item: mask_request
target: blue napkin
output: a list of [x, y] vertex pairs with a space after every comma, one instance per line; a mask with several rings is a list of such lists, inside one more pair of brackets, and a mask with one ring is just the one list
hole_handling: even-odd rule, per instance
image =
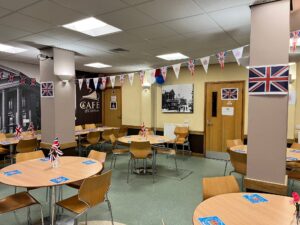
[[267, 202], [269, 201], [261, 196], [262, 195], [256, 194], [246, 194], [242, 196], [250, 202], [254, 204], [255, 204], [263, 202]]
[[96, 163], [95, 161], [89, 160], [85, 160], [87, 161], [83, 161], [82, 163], [88, 165], [90, 165]]
[[299, 159], [292, 157], [287, 157], [286, 160], [289, 161], [297, 161]]
[[54, 178], [50, 180], [52, 182], [58, 184], [66, 181], [70, 179], [68, 178], [63, 176], [59, 176], [61, 177]]
[[23, 173], [19, 170], [14, 170], [10, 171], [4, 172], [4, 175], [7, 176], [11, 176]]
[[198, 218], [199, 222], [203, 225], [225, 225], [225, 224], [220, 218], [216, 216], [211, 216], [213, 217], [208, 217]]

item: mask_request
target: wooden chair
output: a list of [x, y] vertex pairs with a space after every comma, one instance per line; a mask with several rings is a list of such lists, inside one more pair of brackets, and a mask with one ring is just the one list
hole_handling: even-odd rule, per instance
[[[287, 169], [286, 172], [289, 181], [292, 181], [292, 184], [288, 186], [290, 186], [290, 190], [293, 191], [294, 182], [296, 181], [300, 181], [300, 162], [287, 162], [286, 165]], [[291, 145], [291, 147], [289, 148], [296, 149], [300, 150], [300, 144], [295, 142]]]
[[[131, 174], [133, 171], [133, 166], [136, 165], [136, 160], [143, 160], [144, 172], [145, 173], [146, 173], [147, 163], [147, 159], [152, 158], [152, 151], [151, 146], [149, 141], [141, 142], [136, 142], [132, 141], [130, 145], [130, 158], [128, 164], [127, 184], [129, 181], [130, 167], [131, 169]], [[153, 158], [152, 161], [152, 166], [153, 184], [154, 182], [154, 177], [155, 173], [154, 168], [155, 168], [154, 163], [155, 162]]]
[[[101, 164], [102, 162], [103, 167], [101, 171], [99, 173], [100, 175], [101, 173], [104, 169], [105, 162], [106, 160], [106, 155], [108, 155], [104, 152], [100, 152], [95, 150], [91, 150], [89, 153], [89, 154], [87, 158], [96, 160], [100, 162]], [[67, 184], [67, 186], [77, 189], [79, 189], [83, 181], [84, 180], [79, 180], [81, 181], [72, 182], [74, 183]]]
[[[231, 151], [229, 151], [230, 156], [230, 160], [232, 165], [234, 169], [234, 170], [229, 173], [230, 176], [233, 173], [238, 173], [242, 175], [243, 178], [246, 174], [247, 170], [247, 154]], [[243, 188], [243, 180], [242, 182], [242, 190]]]
[[86, 142], [81, 143], [81, 147], [82, 146], [84, 147], [86, 152], [87, 152], [87, 148], [91, 146], [96, 145], [100, 142], [100, 131], [92, 131], [94, 132], [89, 132], [87, 135], [87, 137]]
[[34, 205], [38, 205], [40, 206], [40, 210], [41, 216], [42, 225], [44, 225], [43, 213], [41, 204], [27, 192], [21, 192], [6, 197], [1, 199], [0, 200], [0, 215], [10, 212], [14, 212], [17, 210], [25, 208], [28, 208], [27, 213], [27, 220], [28, 224], [32, 224], [30, 214], [30, 207]]
[[86, 129], [95, 129], [96, 128], [96, 124], [85, 124], [84, 127]]
[[153, 147], [157, 154], [159, 154], [173, 157], [174, 159], [175, 167], [177, 174], [178, 172], [177, 162], [176, 155], [176, 150], [171, 148], [167, 148], [163, 146], [156, 146], [158, 147]]
[[115, 168], [115, 166], [117, 158], [117, 156], [122, 155], [128, 155], [129, 151], [129, 149], [127, 148], [117, 148], [117, 142], [116, 138], [114, 134], [112, 134], [108, 137], [110, 137], [110, 141], [112, 145], [112, 157], [111, 164], [110, 168], [112, 168], [113, 164]]
[[83, 130], [83, 126], [82, 125], [78, 125], [76, 126], [75, 127], [75, 131], [82, 131]]
[[30, 139], [20, 139], [17, 145], [16, 146], [16, 151], [19, 153], [32, 152], [36, 150], [38, 146], [38, 143], [37, 138], [32, 138]]
[[16, 156], [16, 163], [18, 163], [29, 160], [35, 159], [44, 158], [45, 156], [43, 152], [44, 151], [39, 150], [37, 151], [21, 153], [17, 153]]
[[[240, 139], [235, 139], [231, 140], [226, 140], [226, 145], [227, 149], [226, 149], [229, 154], [230, 148], [237, 146], [242, 146], [243, 144], [242, 140]], [[226, 175], [226, 169], [227, 171], [228, 162], [231, 160], [225, 160], [226, 164], [225, 163], [224, 176]]]
[[121, 127], [119, 130], [117, 137], [119, 138], [122, 137], [127, 136], [128, 130], [128, 128], [126, 127]]
[[107, 193], [108, 193], [111, 183], [112, 170], [110, 170], [102, 174], [90, 177], [84, 180], [81, 185], [79, 189], [78, 194], [58, 202], [55, 204], [68, 210], [76, 215], [75, 218], [75, 224], [78, 224], [78, 219], [81, 215], [86, 214], [85, 220], [85, 224], [87, 224], [87, 213], [89, 209], [94, 207], [99, 204], [103, 203], [105, 201], [107, 202], [108, 206], [111, 216], [111, 221], [113, 225], [113, 218], [111, 206]]
[[222, 177], [207, 177], [202, 179], [202, 184], [203, 200], [205, 200], [211, 197], [222, 194], [231, 193], [236, 193], [240, 192], [239, 186], [234, 176], [224, 176]]
[[175, 140], [171, 141], [170, 144], [171, 142], [174, 146], [176, 151], [178, 151], [178, 149], [177, 145], [181, 145], [182, 147], [181, 151], [182, 151], [184, 155], [185, 150], [185, 146], [187, 146], [187, 150], [191, 155], [190, 143], [188, 139], [189, 133], [189, 128], [185, 126], [185, 127], [178, 126], [176, 127], [175, 128], [174, 133], [176, 136]]
[[[286, 164], [287, 170], [293, 171], [294, 170], [299, 170], [300, 168], [300, 162], [294, 161], [296, 162], [287, 162]], [[294, 142], [291, 146], [290, 148], [300, 150], [300, 144], [295, 142]], [[293, 176], [292, 174], [291, 172], [291, 176]]]
[[[5, 148], [1, 145], [0, 146], [0, 155], [5, 155], [9, 153], [9, 150]], [[4, 133], [0, 133], [0, 141], [5, 141], [6, 139], [6, 135]]]
[[110, 135], [115, 134], [113, 132], [115, 131], [112, 129], [106, 129], [108, 130], [104, 130], [102, 133], [102, 140], [103, 138], [104, 142], [108, 143], [106, 142], [110, 142]]

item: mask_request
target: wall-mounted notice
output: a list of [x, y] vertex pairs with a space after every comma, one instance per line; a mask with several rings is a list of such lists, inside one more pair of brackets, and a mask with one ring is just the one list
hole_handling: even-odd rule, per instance
[[234, 107], [222, 107], [222, 115], [227, 116], [233, 116], [234, 114]]

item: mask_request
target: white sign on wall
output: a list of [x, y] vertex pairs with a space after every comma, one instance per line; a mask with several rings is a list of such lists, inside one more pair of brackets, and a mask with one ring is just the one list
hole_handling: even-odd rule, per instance
[[222, 115], [227, 116], [233, 116], [234, 114], [234, 107], [222, 107]]

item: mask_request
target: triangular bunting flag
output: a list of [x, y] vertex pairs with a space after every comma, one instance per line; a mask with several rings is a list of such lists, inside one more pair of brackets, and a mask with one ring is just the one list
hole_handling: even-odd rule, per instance
[[200, 60], [202, 64], [206, 74], [207, 74], [209, 64], [210, 58], [210, 56], [208, 56], [206, 57], [200, 58]]
[[10, 74], [9, 72], [8, 76], [8, 80], [9, 82], [13, 82], [14, 80], [14, 74]]
[[194, 76], [195, 72], [195, 60], [192, 59], [188, 61], [188, 68], [191, 73], [192, 76]]
[[227, 53], [225, 50], [224, 52], [220, 52], [216, 54], [216, 57], [221, 67], [221, 69], [224, 69], [225, 62], [225, 58]]
[[165, 66], [163, 67], [161, 67], [160, 71], [161, 69], [161, 73], [163, 77], [164, 81], [166, 81], [167, 72], [167, 68], [169, 67]]
[[134, 75], [134, 73], [129, 73], [128, 76], [131, 87], [133, 85]]
[[119, 76], [119, 81], [121, 86], [123, 86], [123, 85], [125, 81], [125, 74], [123, 74]]
[[139, 74], [141, 84], [143, 85], [145, 75], [145, 71], [140, 71]]
[[156, 81], [155, 75], [156, 73], [156, 69], [152, 69], [151, 71], [150, 69], [150, 78], [149, 76], [150, 80], [149, 78], [148, 80], [150, 84], [154, 84]]
[[95, 77], [97, 78], [93, 78], [93, 81], [95, 89], [96, 90], [98, 85], [99, 79], [99, 77]]
[[240, 48], [233, 49], [232, 52], [238, 64], [239, 66], [240, 64], [240, 59], [242, 58], [243, 52], [244, 47], [238, 47]]
[[83, 79], [78, 79], [79, 90], [83, 89], [82, 88], [83, 83]]
[[292, 52], [295, 52], [297, 47], [297, 43], [300, 36], [300, 30], [296, 31], [291, 32], [290, 36], [292, 40], [292, 44], [291, 48]]
[[181, 67], [181, 63], [176, 64], [172, 65], [175, 75], [177, 79], [179, 78], [180, 68]]
[[35, 86], [36, 84], [36, 79], [35, 78], [31, 78], [30, 86]]
[[102, 90], [104, 90], [106, 87], [107, 77], [101, 77]]
[[110, 78], [109, 76], [112, 88], [114, 88], [115, 84], [115, 80], [116, 76], [110, 76]]

